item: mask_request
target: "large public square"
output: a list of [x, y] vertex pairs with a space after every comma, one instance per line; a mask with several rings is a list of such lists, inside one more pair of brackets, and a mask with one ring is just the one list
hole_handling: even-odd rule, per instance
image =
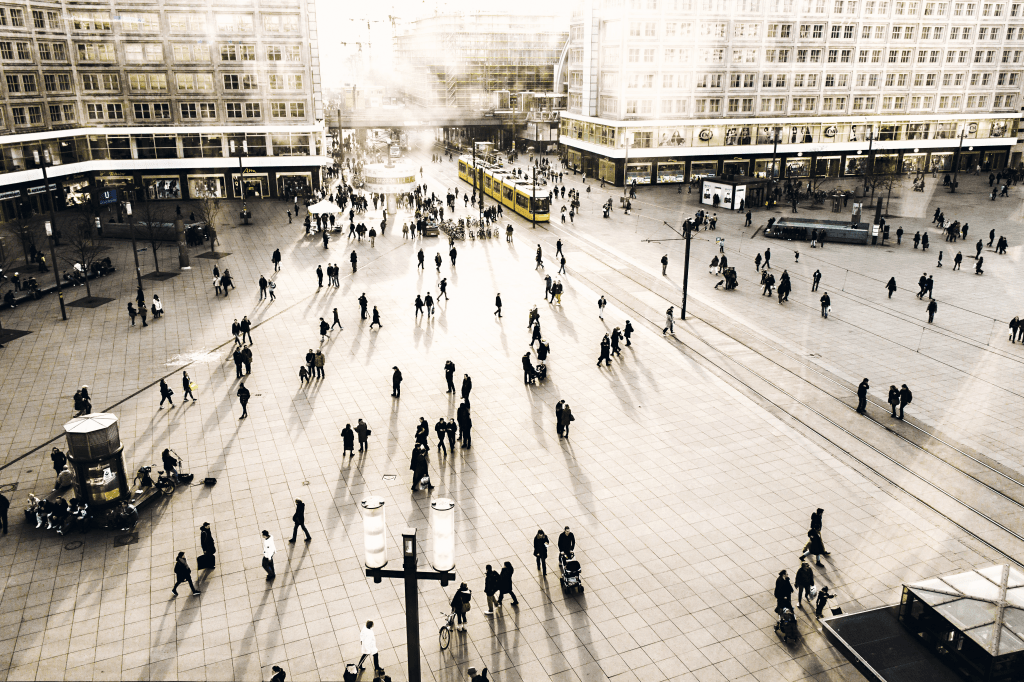
[[[107, 240], [115, 274], [92, 282], [93, 295], [114, 300], [97, 308], [75, 308], [63, 322], [53, 295], [2, 313], [3, 328], [31, 331], [0, 350], [0, 483], [9, 489], [11, 531], [0, 542], [0, 677], [10, 680], [256, 680], [279, 664], [293, 680], [337, 680], [359, 657], [361, 624], [374, 620], [382, 666], [395, 682], [407, 679], [403, 586], [364, 577], [360, 499], [385, 497], [392, 564], [399, 564], [401, 529], [411, 525], [421, 534], [421, 564], [428, 558], [430, 499], [445, 496], [456, 501], [456, 574], [475, 592], [468, 627], [442, 652], [436, 636], [457, 584], [420, 583], [420, 619], [424, 680], [465, 681], [468, 666], [487, 667], [495, 682], [832, 681], [864, 679], [822, 632], [810, 605], [798, 608], [799, 642], [786, 645], [775, 635], [772, 590], [779, 570], [797, 571], [811, 512], [823, 507], [826, 557], [814, 580], [839, 594], [833, 605], [849, 612], [898, 603], [903, 583], [1005, 561], [1023, 548], [1005, 529], [1022, 529], [1022, 513], [945, 473], [943, 463], [968, 453], [1008, 479], [1024, 480], [1021, 394], [1024, 347], [1007, 342], [1007, 321], [1020, 314], [1024, 225], [1019, 186], [992, 203], [985, 177], [962, 176], [955, 196], [929, 176], [924, 194], [905, 186], [891, 204], [892, 237], [886, 245], [811, 245], [766, 239], [758, 228], [791, 209], [755, 210], [751, 228], [737, 212], [719, 211], [718, 229], [693, 235], [686, 319], [664, 336], [665, 308], [680, 305], [685, 245], [677, 227], [698, 209], [697, 196], [670, 186], [640, 188], [631, 213], [602, 218], [600, 205], [623, 192], [568, 173], [565, 184], [581, 192], [581, 210], [573, 222], [532, 225], [505, 212], [515, 236], [457, 242], [457, 265], [451, 266], [446, 238], [402, 239], [400, 211], [374, 246], [337, 236], [327, 248], [286, 215], [289, 203], [252, 201], [253, 225], [240, 225], [237, 203], [227, 202], [216, 259], [200, 258], [210, 247], [191, 248], [191, 269], [145, 286], [164, 301], [164, 317], [131, 327], [124, 307], [136, 294], [130, 243]], [[130, 475], [174, 449], [197, 481], [145, 509], [130, 545], [105, 530], [60, 537], [24, 522], [26, 495], [53, 487], [50, 447], [61, 446], [75, 391], [85, 383], [95, 411], [116, 414]], [[411, 492], [409, 462], [417, 421], [453, 417], [460, 399], [445, 392], [444, 363], [472, 377], [473, 445], [430, 457], [431, 492]], [[534, 566], [532, 538], [540, 527], [553, 539], [566, 525], [575, 533], [585, 593], [563, 595], [552, 549], [546, 578]], [[248, 419], [240, 419], [230, 323], [247, 315], [254, 324]], [[519, 606], [484, 615], [483, 566], [512, 562]], [[526, 315], [535, 304], [550, 351], [546, 381], [524, 385], [520, 359], [531, 347]], [[432, 163], [426, 146], [409, 155], [430, 192], [467, 191], [453, 162]], [[761, 295], [753, 258], [770, 246], [775, 276], [788, 269], [795, 289], [785, 305]], [[343, 327], [323, 343], [326, 378], [303, 385], [297, 376], [307, 351], [321, 347], [319, 320], [336, 307]], [[595, 367], [602, 336], [629, 319], [637, 332], [609, 367]], [[740, 288], [724, 292], [708, 269], [719, 239], [740, 276]], [[888, 385], [907, 383], [915, 393], [906, 424], [886, 419]], [[367, 453], [343, 457], [340, 430], [362, 418], [372, 430]], [[201, 596], [172, 596], [174, 556], [186, 552]], [[200, 524], [210, 522], [219, 552], [215, 570], [195, 571]], [[949, 245], [930, 221], [935, 208], [971, 226], [969, 239]], [[985, 274], [973, 273], [974, 244], [992, 229], [1010, 241], [1006, 256], [985, 247]], [[938, 312], [932, 325], [915, 292], [922, 271], [934, 276]], [[289, 544], [295, 498], [304, 500], [312, 542]], [[437, 291], [443, 276], [449, 289], [432, 316], [415, 316], [414, 297]], [[276, 580], [268, 582], [261, 564], [263, 528], [277, 539]], [[568, 440], [555, 433], [554, 406], [568, 401], [576, 418]], [[219, 298], [211, 285], [213, 265], [231, 269], [237, 287]], [[810, 280], [819, 269], [833, 313], [823, 320]], [[339, 263], [341, 287], [317, 287], [315, 269]], [[357, 299], [363, 292], [381, 314], [380, 330], [360, 318]], [[869, 419], [855, 413], [856, 385], [871, 379]], [[564, 283], [561, 306], [545, 302], [546, 274]], [[183, 369], [199, 384], [196, 402], [180, 402]], [[277, 282], [274, 302], [258, 299], [261, 274]], [[160, 409], [159, 379], [175, 388], [174, 407]], [[393, 366], [405, 375], [400, 399], [390, 395]], [[173, 250], [162, 249], [162, 269], [177, 272]], [[914, 249], [915, 231], [930, 233], [930, 249]], [[840, 217], [802, 204], [800, 216]], [[967, 510], [987, 511], [1005, 526], [995, 527]], [[558, 239], [566, 258], [566, 274], [556, 274]], [[890, 300], [883, 285], [893, 275], [900, 289]], [[955, 251], [964, 251], [964, 270], [951, 271]], [[143, 274], [152, 271], [152, 253], [141, 253]], [[279, 273], [270, 262], [275, 248], [284, 256]], [[69, 303], [86, 294], [82, 287], [65, 292]], [[362, 221], [376, 226], [381, 213], [370, 210]], [[459, 199], [456, 218], [475, 213]], [[499, 292], [504, 316], [493, 315]], [[596, 300], [609, 300], [601, 319]]]

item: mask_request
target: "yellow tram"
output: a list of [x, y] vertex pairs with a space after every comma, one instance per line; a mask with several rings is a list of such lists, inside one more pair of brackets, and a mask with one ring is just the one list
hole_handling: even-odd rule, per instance
[[[527, 219], [542, 222], [549, 220], [549, 191], [538, 186], [534, 189], [532, 181], [516, 178], [509, 172], [501, 167], [477, 159], [475, 162], [477, 178], [476, 186], [501, 204]], [[461, 179], [473, 186], [474, 158], [468, 155], [459, 157], [458, 166], [458, 174]]]

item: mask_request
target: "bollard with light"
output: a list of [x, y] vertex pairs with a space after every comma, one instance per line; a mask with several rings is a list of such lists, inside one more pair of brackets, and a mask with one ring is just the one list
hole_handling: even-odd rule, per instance
[[431, 503], [430, 522], [432, 532], [433, 556], [432, 566], [435, 571], [417, 571], [417, 534], [414, 528], [402, 529], [403, 570], [384, 570], [387, 563], [387, 531], [385, 519], [385, 501], [382, 497], [371, 496], [361, 501], [364, 532], [365, 574], [379, 584], [383, 578], [396, 578], [404, 580], [408, 662], [408, 682], [421, 682], [419, 626], [419, 605], [418, 580], [437, 580], [444, 586], [455, 579], [455, 504], [453, 500], [439, 497]]

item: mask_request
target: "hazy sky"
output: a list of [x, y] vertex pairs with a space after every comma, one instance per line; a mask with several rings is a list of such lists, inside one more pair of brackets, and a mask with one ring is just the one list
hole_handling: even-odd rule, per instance
[[[395, 17], [401, 22], [445, 12], [468, 12], [486, 10], [486, 6], [475, 0], [363, 0], [359, 2], [352, 0], [317, 0], [317, 11], [322, 80], [324, 88], [334, 88], [351, 81], [351, 73], [341, 65], [360, 48], [355, 43], [362, 43], [364, 55], [369, 54], [378, 67], [390, 59], [392, 28], [389, 17]], [[494, 11], [510, 10], [513, 6], [518, 12], [550, 14], [553, 9], [562, 8], [567, 12], [575, 2], [568, 0], [553, 3], [549, 0], [516, 0], [514, 5], [491, 6]]]

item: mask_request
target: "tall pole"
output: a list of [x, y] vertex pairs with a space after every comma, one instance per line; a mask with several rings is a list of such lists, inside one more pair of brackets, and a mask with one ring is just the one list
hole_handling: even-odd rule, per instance
[[536, 227], [536, 165], [533, 168], [533, 178], [532, 193], [531, 210], [532, 226], [534, 230]]
[[686, 245], [685, 247], [684, 270], [683, 294], [680, 319], [685, 321], [686, 315], [687, 296], [688, 282], [688, 272], [690, 256], [691, 238], [691, 230], [689, 220], [684, 224]]
[[138, 287], [141, 292], [143, 289], [141, 274], [141, 270], [138, 257], [138, 251], [135, 237], [133, 215], [131, 201], [125, 203], [125, 206], [128, 217], [133, 254], [135, 263]]
[[628, 176], [627, 171], [629, 160], [629, 137], [626, 133], [625, 142], [625, 155], [623, 171], [624, 184], [623, 187], [623, 196], [626, 197], [628, 192]]
[[62, 319], [66, 321], [67, 319], [66, 309], [56, 260], [55, 247], [52, 230], [56, 228], [56, 224], [52, 192], [50, 192], [50, 186], [46, 169], [46, 158], [48, 151], [44, 150], [43, 158], [39, 159], [43, 175], [44, 183], [49, 201], [49, 210], [52, 228], [47, 233], [51, 256], [51, 266], [53, 269], [58, 296]]
[[776, 183], [776, 163], [777, 151], [780, 129], [778, 126], [773, 126], [773, 155], [771, 168], [769, 170], [769, 186], [772, 197], [774, 194], [774, 186]]
[[[406, 553], [404, 561], [404, 576], [405, 596], [408, 663], [408, 672], [409, 682], [421, 682], [420, 653], [419, 618], [418, 590], [417, 579], [417, 559], [415, 549], [415, 534], [411, 539], [414, 544], [412, 554]], [[407, 536], [405, 542], [410, 541]]]
[[962, 152], [962, 143], [967, 131], [966, 132], [966, 127], [961, 132], [959, 136], [959, 143], [954, 166], [954, 175], [952, 184], [950, 188], [950, 193], [955, 193], [957, 184], [958, 173]]
[[869, 142], [868, 165], [864, 174], [865, 180], [865, 194], [867, 191], [869, 178], [873, 173], [873, 142], [874, 136], [873, 132], [869, 128], [868, 137]]

